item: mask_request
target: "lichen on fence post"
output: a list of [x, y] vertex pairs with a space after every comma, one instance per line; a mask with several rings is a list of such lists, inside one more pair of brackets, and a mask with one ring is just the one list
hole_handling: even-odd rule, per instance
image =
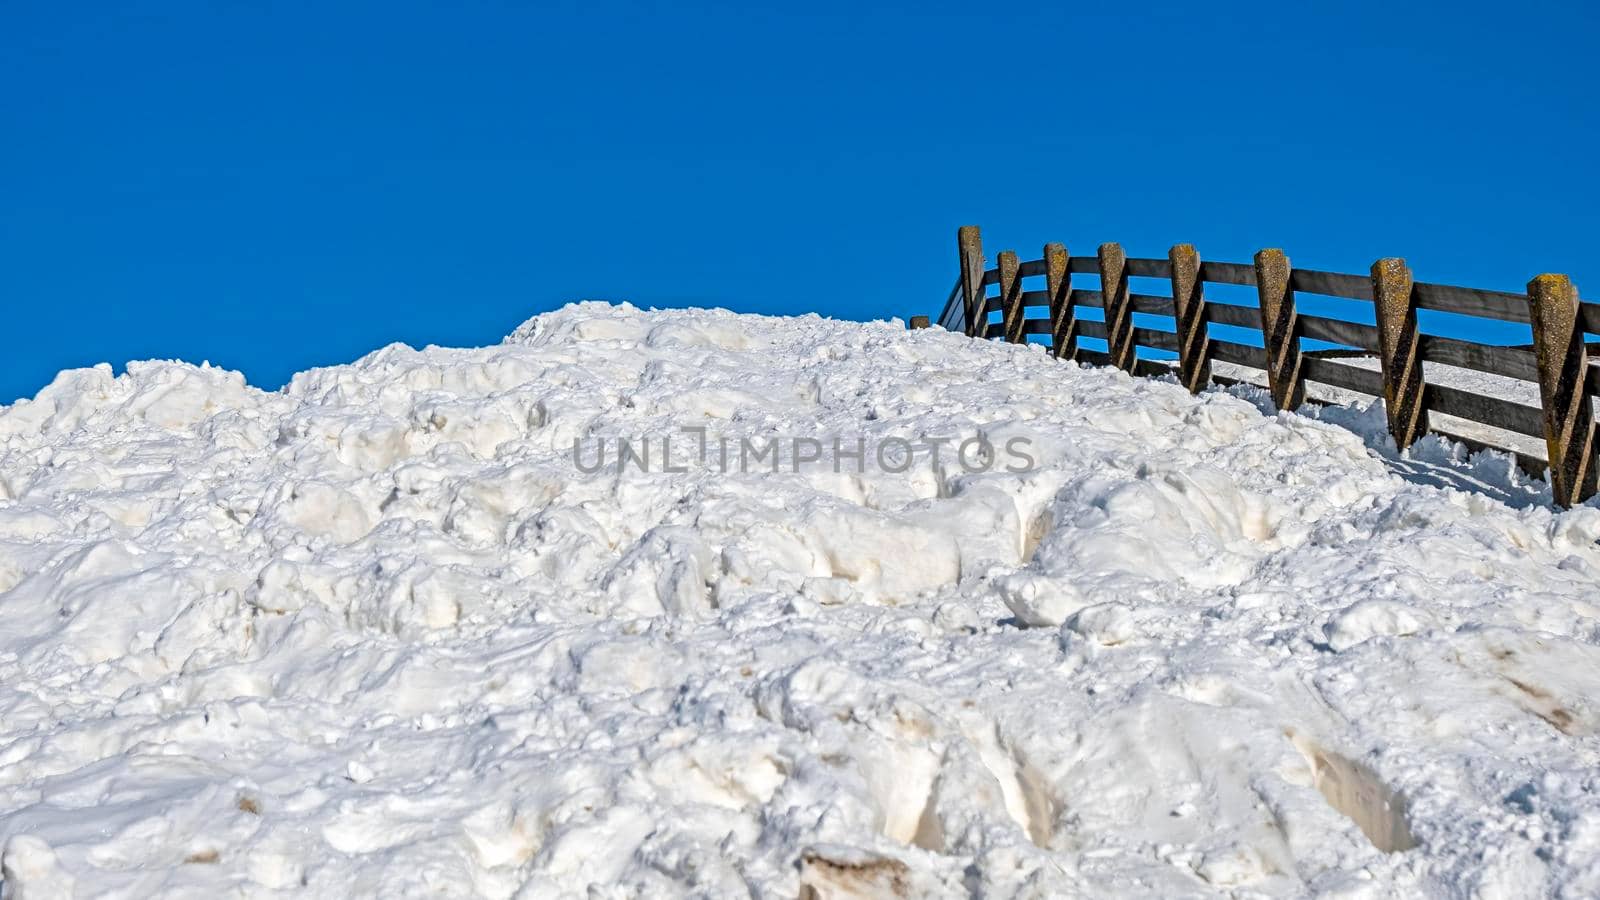
[[1270, 248], [1259, 251], [1254, 258], [1265, 353], [1268, 365], [1267, 376], [1274, 404], [1280, 410], [1295, 410], [1303, 403], [1305, 392], [1301, 353], [1293, 292], [1290, 286], [1291, 262], [1281, 249]]
[[1005, 250], [999, 254], [997, 263], [1002, 319], [1002, 334], [1007, 343], [1022, 343], [1025, 339], [1024, 311], [1019, 273], [1020, 263], [1017, 253], [1013, 250]]
[[1043, 249], [1051, 328], [1051, 352], [1057, 358], [1076, 360], [1076, 320], [1071, 295], [1070, 255], [1063, 243], [1047, 243]]
[[1202, 282], [1199, 276], [1200, 260], [1196, 250], [1191, 244], [1178, 244], [1169, 249], [1170, 276], [1178, 345], [1178, 365], [1181, 383], [1192, 393], [1200, 393], [1211, 381], [1211, 370], [1209, 357], [1209, 341]]
[[987, 316], [983, 311], [984, 299], [984, 288], [983, 281], [985, 266], [979, 227], [969, 225], [958, 228], [958, 249], [967, 335], [973, 337], [983, 337]]
[[1104, 314], [1107, 348], [1110, 364], [1132, 373], [1135, 363], [1135, 345], [1133, 339], [1133, 325], [1129, 286], [1126, 271], [1126, 256], [1119, 244], [1113, 242], [1099, 245], [1098, 258]]
[[1423, 366], [1420, 351], [1420, 335], [1413, 295], [1413, 277], [1404, 260], [1399, 258], [1384, 258], [1375, 262], [1370, 270], [1378, 333], [1379, 354], [1384, 383], [1384, 398], [1388, 427], [1398, 449], [1404, 450], [1427, 433], [1429, 427]]
[[1579, 303], [1576, 289], [1566, 275], [1542, 274], [1528, 283], [1535, 356], [1538, 370], [1553, 499], [1561, 507], [1572, 507], [1584, 501], [1596, 493], [1595, 434], [1593, 414], [1587, 388], [1587, 355], [1579, 319]]

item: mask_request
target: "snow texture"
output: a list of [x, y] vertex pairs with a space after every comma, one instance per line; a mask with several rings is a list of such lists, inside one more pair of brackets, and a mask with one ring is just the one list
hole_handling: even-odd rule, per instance
[[[0, 885], [5, 900], [75, 896], [916, 897], [1307, 895], [1594, 896], [1600, 885], [1600, 508], [1555, 512], [1503, 454], [1470, 457], [1432, 437], [1403, 459], [1384, 441], [1381, 408], [1328, 408], [1311, 417], [1277, 413], [1250, 387], [1190, 396], [1174, 383], [1051, 361], [1039, 348], [975, 342], [934, 329], [582, 304], [533, 319], [499, 346], [477, 349], [388, 347], [350, 365], [310, 371], [269, 394], [220, 369], [155, 362], [64, 372], [34, 399], [0, 409]], [[740, 473], [695, 458], [685, 427], [718, 439], [922, 440], [910, 465], [799, 465], [791, 455]], [[926, 439], [979, 437], [995, 449], [1022, 438], [1035, 466], [972, 470]], [[651, 471], [593, 465], [583, 442], [657, 440]]]

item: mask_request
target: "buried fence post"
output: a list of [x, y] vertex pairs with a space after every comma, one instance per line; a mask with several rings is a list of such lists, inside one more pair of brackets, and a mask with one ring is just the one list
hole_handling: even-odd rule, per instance
[[1100, 245], [1098, 253], [1107, 347], [1110, 364], [1129, 372], [1133, 371], [1135, 364], [1135, 346], [1132, 333], [1133, 325], [1129, 286], [1126, 271], [1126, 256], [1119, 244], [1113, 242]]
[[1378, 347], [1384, 383], [1384, 400], [1389, 430], [1398, 450], [1404, 450], [1427, 433], [1429, 426], [1417, 315], [1412, 295], [1413, 277], [1404, 260], [1399, 258], [1383, 258], [1371, 266], [1371, 279], [1378, 331]]
[[1169, 250], [1171, 282], [1178, 346], [1180, 381], [1192, 393], [1198, 393], [1209, 384], [1211, 377], [1203, 284], [1199, 277], [1200, 260], [1196, 249], [1190, 244], [1179, 244]]
[[914, 330], [926, 329], [931, 327], [930, 317], [925, 315], [919, 315], [910, 317], [909, 324], [909, 329]]
[[1069, 264], [1070, 258], [1066, 247], [1060, 243], [1047, 243], [1043, 248], [1049, 304], [1051, 329], [1051, 352], [1054, 357], [1076, 360], [1076, 323], [1071, 295]]
[[1594, 419], [1587, 387], [1588, 368], [1576, 290], [1567, 276], [1543, 273], [1527, 284], [1543, 414], [1553, 499], [1561, 507], [1572, 507], [1596, 494]]
[[966, 330], [967, 336], [980, 337], [985, 332], [987, 315], [983, 312], [984, 298], [984, 261], [979, 226], [961, 226], [958, 230], [958, 250], [960, 263], [961, 289], [964, 303]]
[[1009, 343], [1021, 343], [1025, 340], [1024, 327], [1024, 312], [1019, 274], [1020, 261], [1015, 250], [1005, 250], [999, 254], [997, 262], [1002, 318], [1002, 333], [1005, 341]]
[[1254, 259], [1265, 352], [1268, 366], [1267, 376], [1274, 405], [1281, 410], [1295, 410], [1303, 403], [1305, 394], [1302, 362], [1293, 292], [1290, 286], [1290, 261], [1281, 249], [1264, 249], [1256, 254]]

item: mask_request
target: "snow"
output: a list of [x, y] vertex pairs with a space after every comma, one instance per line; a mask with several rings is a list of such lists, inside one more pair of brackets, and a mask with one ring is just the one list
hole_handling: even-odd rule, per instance
[[[1501, 455], [1468, 456], [1432, 437], [1407, 457], [1385, 445], [1381, 409], [1330, 407], [1309, 416], [1279, 414], [1248, 386], [1191, 397], [1175, 383], [1050, 361], [1039, 348], [975, 342], [934, 329], [582, 304], [532, 319], [499, 346], [477, 349], [388, 347], [352, 364], [302, 373], [283, 392], [263, 392], [216, 368], [157, 362], [65, 372], [35, 398], [0, 410], [0, 868], [3, 896], [488, 896], [899, 896], [1592, 895], [1600, 888], [1600, 507], [1560, 512]], [[648, 449], [651, 467], [592, 466], [600, 438]], [[716, 450], [785, 437], [776, 459], [726, 467]], [[963, 466], [957, 445], [981, 436], [992, 455]], [[918, 441], [909, 462], [876, 450]]]

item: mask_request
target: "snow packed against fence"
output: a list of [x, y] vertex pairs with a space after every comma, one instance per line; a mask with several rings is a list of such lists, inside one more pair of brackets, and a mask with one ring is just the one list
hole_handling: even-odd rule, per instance
[[[3, 896], [261, 894], [288, 889], [320, 896], [982, 896], [1440, 893], [1511, 896], [1600, 893], [1600, 507], [1554, 513], [1506, 457], [1464, 455], [1430, 437], [1404, 460], [1384, 446], [1381, 410], [1333, 409], [1318, 418], [1270, 412], [1264, 393], [1246, 388], [1191, 396], [1174, 383], [1050, 361], [1041, 350], [879, 325], [583, 304], [534, 318], [499, 346], [470, 349], [388, 347], [352, 364], [307, 372], [272, 394], [220, 369], [161, 362], [64, 372], [34, 399], [0, 409], [0, 845]], [[854, 467], [797, 458], [803, 440], [912, 450]], [[650, 465], [594, 465], [583, 444], [668, 439]], [[781, 441], [771, 466], [711, 466], [699, 449]], [[1007, 447], [1022, 439], [1030, 465], [975, 465]]]

